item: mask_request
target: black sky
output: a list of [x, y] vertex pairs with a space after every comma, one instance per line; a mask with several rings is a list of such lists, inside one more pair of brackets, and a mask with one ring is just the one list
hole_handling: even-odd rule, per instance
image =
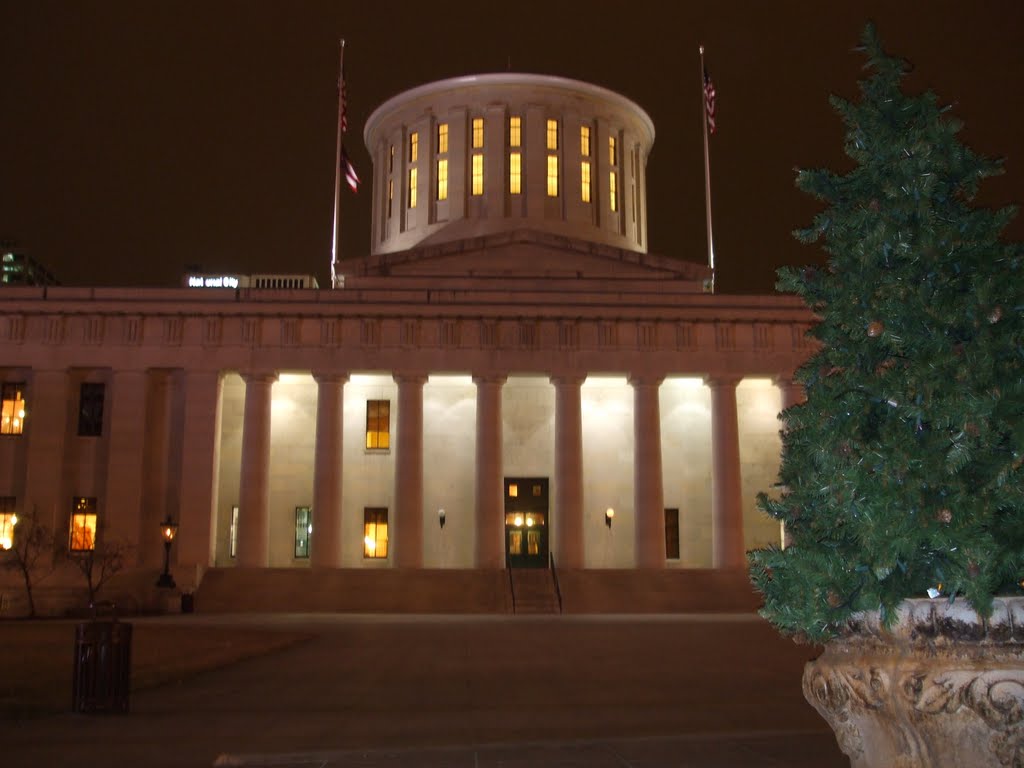
[[[708, 2], [667, 10], [671, 3], [518, 1], [422, 3], [116, 0], [65, 2], [0, 0], [0, 239], [14, 240], [71, 285], [178, 285], [187, 264], [201, 264], [207, 271], [312, 273], [327, 284], [333, 200], [338, 37], [345, 37], [350, 126], [345, 143], [365, 182], [358, 196], [343, 196], [343, 255], [365, 255], [369, 242], [370, 159], [362, 142], [363, 123], [374, 107], [400, 91], [440, 78], [510, 69], [586, 80], [620, 92], [649, 111], [658, 132], [648, 166], [650, 251], [702, 263], [706, 259], [698, 43], [706, 44], [708, 67], [718, 89], [718, 133], [712, 140], [712, 189], [719, 292], [770, 291], [776, 266], [821, 261], [819, 250], [795, 243], [789, 232], [809, 222], [816, 205], [793, 187], [794, 166], [844, 168], [841, 123], [828, 104], [829, 92], [854, 97], [864, 58], [852, 51], [866, 19], [874, 19], [887, 48], [913, 62], [908, 90], [933, 89], [966, 124], [962, 137], [981, 154], [1006, 157], [1006, 174], [982, 186], [982, 203], [1024, 202], [1024, 2]], [[1024, 240], [1024, 222], [1017, 219], [1008, 236]]]

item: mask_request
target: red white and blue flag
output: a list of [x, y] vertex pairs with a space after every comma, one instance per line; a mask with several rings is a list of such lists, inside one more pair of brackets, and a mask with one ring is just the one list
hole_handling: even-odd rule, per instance
[[705, 112], [709, 134], [714, 134], [716, 130], [715, 108], [716, 92], [715, 87], [706, 68], [704, 70], [704, 90]]
[[341, 148], [341, 169], [344, 174], [346, 182], [353, 193], [357, 192], [360, 181], [355, 169], [344, 147]]

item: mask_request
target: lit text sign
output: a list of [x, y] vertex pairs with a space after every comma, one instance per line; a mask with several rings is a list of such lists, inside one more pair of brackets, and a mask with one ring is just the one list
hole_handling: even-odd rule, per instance
[[188, 277], [188, 287], [213, 288], [237, 288], [239, 285], [239, 278], [232, 276], [197, 276], [193, 275]]

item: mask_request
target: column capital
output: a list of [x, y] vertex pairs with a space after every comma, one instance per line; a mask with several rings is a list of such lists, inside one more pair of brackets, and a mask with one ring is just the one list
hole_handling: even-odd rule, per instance
[[477, 373], [472, 376], [473, 383], [477, 385], [488, 384], [504, 385], [507, 381], [507, 374], [488, 373]]
[[586, 374], [574, 373], [554, 374], [549, 376], [550, 382], [557, 387], [570, 386], [581, 386], [587, 378]]
[[242, 371], [238, 374], [247, 384], [263, 382], [266, 383], [275, 383], [278, 379], [278, 372], [267, 370], [253, 370], [249, 371]]
[[311, 375], [317, 383], [348, 383], [350, 376], [349, 372], [333, 371], [313, 371]]
[[392, 377], [396, 384], [402, 385], [403, 384], [422, 385], [428, 380], [428, 374], [423, 372], [393, 372]]
[[660, 386], [663, 382], [665, 377], [663, 374], [646, 373], [642, 374], [630, 374], [628, 378], [628, 382], [632, 387], [643, 386]]
[[745, 377], [741, 374], [717, 374], [713, 375], [705, 375], [704, 382], [709, 388], [730, 387], [735, 388]]

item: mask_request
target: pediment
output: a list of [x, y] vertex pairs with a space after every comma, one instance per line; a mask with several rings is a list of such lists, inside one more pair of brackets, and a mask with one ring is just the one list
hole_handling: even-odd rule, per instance
[[510, 232], [441, 243], [398, 252], [379, 254], [343, 264], [346, 274], [369, 276], [460, 278], [548, 278], [681, 280], [699, 283], [711, 274], [703, 265], [530, 230]]

